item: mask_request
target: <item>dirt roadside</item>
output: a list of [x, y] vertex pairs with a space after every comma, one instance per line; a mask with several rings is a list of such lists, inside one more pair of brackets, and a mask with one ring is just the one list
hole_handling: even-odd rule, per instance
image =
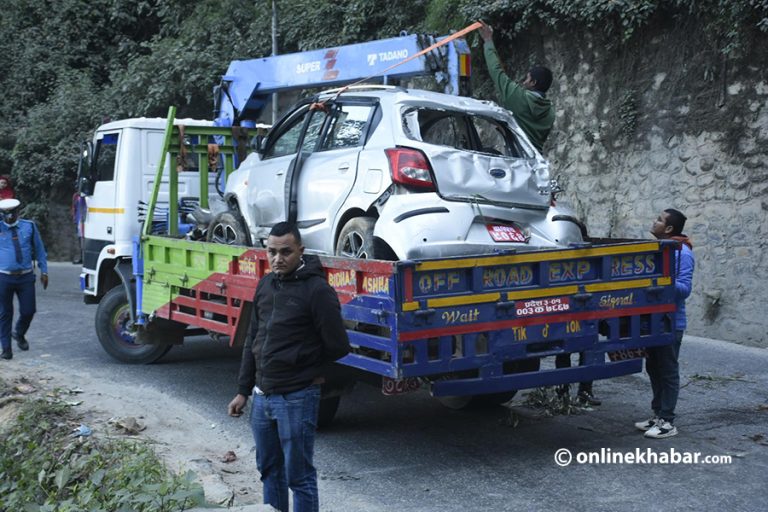
[[[22, 394], [33, 397], [51, 395], [58, 395], [68, 402], [75, 404], [75, 409], [82, 417], [81, 422], [91, 428], [93, 435], [118, 437], [135, 436], [151, 443], [155, 451], [171, 470], [178, 472], [194, 471], [203, 485], [208, 503], [227, 507], [258, 504], [262, 502], [261, 487], [255, 467], [253, 441], [249, 438], [234, 438], [184, 405], [149, 387], [129, 387], [84, 374], [76, 369], [65, 371], [40, 359], [25, 361], [21, 357], [0, 363], [0, 377], [11, 386], [17, 385]], [[0, 409], [0, 425], [13, 419], [16, 406], [9, 404]], [[127, 433], [118, 424], [131, 426], [136, 421], [138, 433]], [[248, 506], [248, 510], [274, 510], [263, 505], [259, 507]], [[228, 457], [228, 452], [234, 452], [235, 460], [224, 462]]]

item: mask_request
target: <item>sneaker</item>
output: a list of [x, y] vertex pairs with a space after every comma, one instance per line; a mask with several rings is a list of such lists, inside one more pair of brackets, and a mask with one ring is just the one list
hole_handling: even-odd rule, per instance
[[655, 426], [660, 420], [658, 417], [655, 416], [645, 421], [637, 422], [634, 424], [637, 429], [645, 432], [649, 430]]
[[578, 393], [577, 397], [580, 401], [586, 405], [597, 406], [601, 405], [602, 401], [598, 399], [591, 393], [587, 391], [583, 390]]
[[17, 344], [20, 350], [25, 351], [29, 350], [29, 345], [24, 335], [19, 335], [13, 332], [12, 336], [17, 342]]
[[9, 349], [6, 349], [2, 350], [2, 354], [0, 356], [3, 359], [9, 360], [12, 359], [13, 355], [12, 356], [12, 351], [9, 347]]
[[671, 437], [677, 435], [678, 432], [675, 426], [666, 420], [660, 419], [655, 425], [645, 432], [644, 436], [648, 438], [661, 439]]

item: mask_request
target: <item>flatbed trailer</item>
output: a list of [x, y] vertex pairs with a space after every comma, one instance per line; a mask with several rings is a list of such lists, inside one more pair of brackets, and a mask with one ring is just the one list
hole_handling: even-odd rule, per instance
[[[433, 395], [476, 395], [613, 377], [642, 371], [642, 348], [670, 343], [674, 335], [674, 241], [636, 241], [524, 253], [394, 262], [321, 256], [328, 281], [338, 293], [354, 350], [339, 363], [380, 376], [385, 394], [414, 388], [413, 379], [428, 383]], [[142, 239], [138, 272], [142, 314], [228, 336], [232, 346], [243, 344], [252, 301], [258, 280], [269, 271], [266, 250], [167, 238], [151, 235]], [[541, 370], [537, 361], [544, 357], [584, 352], [584, 364], [577, 367]]]
[[[350, 388], [355, 379], [379, 383], [384, 394], [397, 394], [426, 386], [435, 397], [497, 397], [500, 401], [520, 389], [610, 378], [642, 371], [644, 348], [672, 343], [674, 338], [676, 241], [589, 239], [582, 244], [567, 248], [407, 261], [387, 261], [321, 256], [327, 279], [339, 296], [353, 351], [338, 362], [341, 377], [329, 379], [323, 395], [332, 399]], [[217, 244], [187, 238], [176, 203], [174, 172], [169, 179], [171, 206], [161, 219], [153, 209], [167, 154], [171, 156], [170, 169], [179, 169], [178, 159], [190, 153], [198, 153], [200, 190], [207, 190], [211, 141], [216, 139], [216, 154], [225, 173], [230, 173], [239, 145], [225, 127], [179, 127], [170, 115], [163, 154], [142, 234], [135, 239], [131, 270], [119, 271], [123, 284], [109, 292], [98, 306], [97, 329], [102, 346], [113, 356], [125, 362], [151, 362], [163, 356], [172, 345], [182, 343], [185, 335], [207, 332], [217, 338], [228, 337], [230, 346], [241, 346], [246, 335], [254, 293], [260, 278], [269, 271], [266, 251], [262, 248]], [[584, 354], [579, 366], [561, 368], [541, 367], [542, 359], [575, 353]]]

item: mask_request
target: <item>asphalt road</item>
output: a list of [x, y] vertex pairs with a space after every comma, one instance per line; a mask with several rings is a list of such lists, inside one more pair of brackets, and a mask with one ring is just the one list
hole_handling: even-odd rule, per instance
[[[639, 374], [596, 383], [595, 388], [604, 405], [572, 416], [542, 417], [537, 411], [521, 406], [524, 393], [513, 401], [512, 406], [463, 411], [447, 410], [423, 391], [397, 397], [385, 397], [377, 390], [363, 384], [343, 399], [333, 427], [317, 435], [316, 460], [320, 475], [321, 507], [324, 511], [458, 511], [557, 510], [589, 511], [684, 510], [765, 510], [765, 479], [768, 472], [768, 350], [686, 336], [681, 353], [682, 374], [677, 437], [665, 440], [647, 440], [632, 425], [649, 415], [650, 389], [646, 376]], [[174, 349], [156, 364], [141, 366], [124, 365], [113, 360], [99, 346], [93, 327], [95, 307], [83, 304], [77, 282], [79, 267], [66, 263], [53, 263], [50, 270], [51, 285], [47, 291], [38, 290], [38, 314], [28, 335], [31, 344], [45, 344], [49, 364], [77, 368], [131, 386], [153, 386], [185, 403], [234, 435], [247, 435], [247, 422], [227, 417], [225, 409], [234, 392], [240, 353], [202, 336]], [[639, 452], [647, 458], [667, 456], [673, 448], [678, 454], [700, 452], [700, 457], [730, 455], [729, 464], [624, 464], [578, 463], [587, 453], [622, 454]], [[571, 451], [573, 462], [564, 468], [554, 463], [555, 452], [563, 447]], [[510, 409], [521, 419], [516, 427], [509, 426]]]

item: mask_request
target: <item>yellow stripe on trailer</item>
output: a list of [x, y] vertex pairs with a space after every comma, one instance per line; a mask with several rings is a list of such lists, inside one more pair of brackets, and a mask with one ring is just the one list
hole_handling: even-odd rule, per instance
[[[599, 283], [583, 285], [585, 292], [600, 292], [649, 287], [655, 285], [671, 285], [671, 278], [665, 277], [656, 279], [652, 278], [608, 283]], [[426, 303], [428, 308], [450, 307], [493, 302], [501, 300], [501, 293], [487, 293], [432, 299], [427, 299]], [[522, 300], [556, 296], [572, 295], [579, 292], [579, 285], [570, 285], [555, 287], [506, 293], [506, 300]], [[415, 311], [420, 309], [418, 301], [403, 303], [403, 311]]]
[[576, 249], [569, 250], [536, 252], [525, 254], [500, 256], [489, 258], [470, 258], [466, 259], [429, 261], [417, 263], [415, 268], [416, 272], [424, 271], [474, 267], [479, 266], [485, 266], [502, 265], [582, 258], [621, 254], [628, 254], [640, 252], [657, 251], [660, 245], [659, 241], [646, 243], [596, 248]]
[[[649, 278], [647, 279], [643, 279], [631, 281], [608, 283], [600, 283], [585, 285], [585, 291], [591, 292], [614, 291], [618, 289], [631, 288], [640, 288], [654, 286], [654, 278]], [[671, 278], [667, 277], [656, 278], [656, 285], [667, 285], [671, 284]]]
[[485, 294], [466, 295], [457, 297], [451, 297], [435, 299], [428, 299], [427, 303], [429, 307], [447, 307], [481, 303], [494, 302], [500, 300], [502, 294], [498, 293], [489, 293]]

